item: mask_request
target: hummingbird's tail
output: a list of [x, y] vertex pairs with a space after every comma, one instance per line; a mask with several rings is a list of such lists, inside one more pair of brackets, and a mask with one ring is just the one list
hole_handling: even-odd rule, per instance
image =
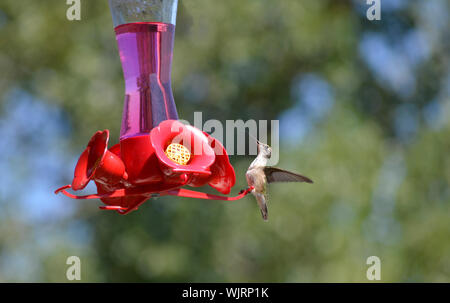
[[255, 193], [254, 191], [254, 194], [257, 200], [261, 213], [263, 220], [267, 221], [268, 219], [268, 210], [267, 206], [266, 199], [265, 195], [261, 193]]

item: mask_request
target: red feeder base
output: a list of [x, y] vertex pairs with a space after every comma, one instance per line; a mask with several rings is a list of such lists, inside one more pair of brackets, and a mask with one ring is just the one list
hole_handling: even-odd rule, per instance
[[103, 199], [138, 196], [137, 197], [145, 196], [145, 200], [135, 205], [133, 205], [127, 208], [125, 207], [114, 205], [100, 206], [99, 208], [103, 210], [115, 210], [121, 214], [126, 214], [138, 208], [144, 202], [149, 199], [168, 195], [173, 196], [186, 197], [200, 199], [228, 201], [235, 201], [243, 198], [255, 188], [253, 186], [241, 191], [237, 196], [232, 197], [209, 194], [181, 188], [157, 193], [153, 192], [145, 192], [145, 187], [127, 191], [123, 189], [116, 190], [110, 193], [104, 194], [95, 194], [80, 196], [74, 195], [68, 192], [67, 189], [71, 188], [71, 185], [66, 185], [56, 190], [54, 194], [62, 193], [68, 197], [74, 199]]
[[[250, 192], [253, 188], [244, 189], [237, 197], [228, 197], [203, 193], [180, 188], [184, 186], [200, 187], [207, 184], [223, 194], [228, 194], [235, 183], [235, 173], [225, 149], [221, 143], [207, 134], [191, 126], [183, 124], [177, 120], [164, 120], [148, 134], [126, 138], [108, 150], [109, 130], [96, 132], [81, 155], [76, 166], [72, 184], [64, 186], [55, 191], [56, 194], [60, 192], [73, 199], [100, 199], [105, 205], [100, 209], [115, 210], [121, 214], [125, 214], [136, 209], [149, 198], [168, 195], [203, 199], [233, 201], [240, 199]], [[167, 156], [165, 150], [172, 144], [181, 145], [189, 154], [189, 160], [185, 163], [179, 163]], [[95, 182], [98, 193], [93, 195], [77, 196], [69, 193], [65, 190], [71, 187], [74, 191], [84, 189], [91, 180]]]

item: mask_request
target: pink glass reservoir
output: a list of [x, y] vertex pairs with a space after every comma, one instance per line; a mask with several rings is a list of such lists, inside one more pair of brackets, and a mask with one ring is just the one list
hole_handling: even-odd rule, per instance
[[164, 120], [173, 119], [177, 121], [178, 117], [171, 88], [171, 68], [173, 52], [175, 25], [161, 22], [138, 22], [119, 25], [115, 29], [120, 58], [122, 65], [125, 82], [125, 97], [120, 137], [121, 141], [126, 138], [142, 135], [148, 135], [151, 130]]

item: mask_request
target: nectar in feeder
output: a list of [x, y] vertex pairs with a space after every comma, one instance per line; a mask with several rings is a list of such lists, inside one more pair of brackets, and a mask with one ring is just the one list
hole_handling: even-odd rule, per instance
[[170, 77], [175, 28], [176, 25], [158, 22], [137, 22], [120, 25], [115, 28], [116, 36], [125, 82], [125, 96], [121, 131], [120, 138], [124, 139], [131, 136], [146, 135], [163, 120], [172, 119], [178, 119], [177, 113], [172, 93]]

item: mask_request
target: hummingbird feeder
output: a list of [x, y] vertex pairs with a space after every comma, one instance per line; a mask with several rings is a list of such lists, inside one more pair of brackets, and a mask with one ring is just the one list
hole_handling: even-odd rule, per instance
[[[224, 147], [220, 142], [206, 133], [192, 126], [179, 122], [171, 87], [171, 70], [177, 6], [177, 0], [109, 0], [125, 82], [125, 97], [120, 137], [120, 143], [108, 148], [109, 130], [98, 131], [94, 134], [77, 162], [72, 183], [57, 189], [55, 193], [62, 193], [73, 199], [100, 199], [105, 205], [99, 208], [107, 210], [115, 210], [121, 214], [126, 214], [136, 209], [149, 198], [168, 195], [205, 199], [234, 201], [242, 198], [251, 191], [251, 187], [240, 192], [238, 196], [227, 197], [235, 183], [235, 173]], [[95, 183], [98, 193], [90, 195], [78, 196], [67, 192], [69, 188], [75, 191], [84, 189], [91, 180]], [[214, 195], [181, 188], [185, 186], [199, 187], [207, 184], [225, 195]]]

